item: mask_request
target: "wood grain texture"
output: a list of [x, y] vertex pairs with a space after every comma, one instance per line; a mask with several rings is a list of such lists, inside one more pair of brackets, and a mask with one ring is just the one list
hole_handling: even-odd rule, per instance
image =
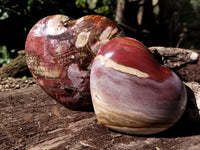
[[[97, 121], [93, 111], [86, 109], [83, 111], [76, 111], [70, 110], [57, 103], [45, 93], [41, 89], [40, 87], [33, 87], [35, 88], [22, 89], [5, 92], [0, 92], [0, 149], [5, 150], [17, 149], [24, 150], [30, 149], [39, 150], [49, 149], [50, 150], [74, 150], [72, 149], [81, 150], [96, 150], [103, 149], [101, 150], [119, 149], [123, 150], [142, 149], [146, 150], [158, 148], [162, 150], [168, 149], [173, 150], [185, 150], [185, 146], [188, 149], [200, 149], [199, 141], [200, 143], [200, 125], [198, 122], [192, 123], [186, 120], [178, 123], [168, 130], [160, 134], [149, 136], [136, 136], [123, 134], [109, 130], [101, 125], [97, 123]], [[190, 83], [194, 89], [196, 84]]]

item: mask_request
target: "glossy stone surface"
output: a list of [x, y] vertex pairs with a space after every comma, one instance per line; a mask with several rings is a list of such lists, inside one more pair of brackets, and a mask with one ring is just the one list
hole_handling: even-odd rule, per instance
[[25, 44], [26, 60], [28, 66], [33, 76], [41, 87], [46, 92], [57, 101], [62, 104], [68, 108], [75, 109], [91, 104], [89, 85], [90, 64], [96, 54], [102, 46], [111, 39], [123, 35], [121, 29], [116, 25], [117, 24], [108, 18], [96, 15], [91, 15], [80, 18], [75, 20], [67, 16], [61, 15], [55, 15], [53, 16], [48, 16], [42, 19], [33, 26], [29, 33]]
[[90, 84], [92, 99], [96, 115], [99, 122], [109, 128], [122, 132], [132, 134], [154, 134], [165, 130], [177, 122], [184, 112], [186, 106], [187, 96], [185, 88], [182, 82], [176, 74], [170, 70], [159, 64], [155, 60], [153, 56], [147, 48], [143, 44], [136, 40], [129, 38], [123, 37], [114, 39], [104, 45], [95, 58], [91, 69]]

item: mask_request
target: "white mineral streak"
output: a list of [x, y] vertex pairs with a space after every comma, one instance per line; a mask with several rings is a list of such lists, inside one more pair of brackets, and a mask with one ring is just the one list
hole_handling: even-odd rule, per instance
[[59, 35], [63, 33], [68, 29], [63, 26], [63, 22], [67, 21], [68, 20], [70, 19], [66, 16], [62, 15], [54, 15], [56, 16], [52, 16], [52, 18], [48, 21], [47, 26], [45, 32], [47, 35], [52, 35], [56, 36], [54, 35]]
[[39, 24], [36, 24], [34, 28], [33, 29], [33, 36], [38, 37], [45, 35], [44, 34], [43, 30], [45, 26], [45, 24], [41, 24], [43, 23]]
[[34, 71], [34, 74], [47, 78], [51, 78], [54, 79], [59, 78], [60, 74], [60, 71], [58, 70], [52, 70], [54, 69], [51, 70], [42, 65], [37, 65], [39, 66], [32, 66], [32, 70]]
[[[69, 49], [71, 45], [72, 44], [68, 41], [70, 40], [63, 40], [65, 41], [60, 41], [58, 45], [57, 42], [58, 44], [57, 40], [55, 43], [52, 43], [55, 45], [56, 51], [57, 53], [61, 53], [61, 52]], [[51, 41], [53, 41], [52, 39]]]
[[82, 32], [78, 34], [77, 39], [75, 43], [76, 48], [80, 48], [84, 47], [87, 43], [90, 35], [90, 32]]
[[88, 72], [86, 71], [80, 70], [80, 69], [77, 64], [71, 64], [68, 69], [68, 76], [71, 81], [73, 85], [73, 87], [78, 88], [79, 88], [79, 86], [83, 83], [84, 79], [88, 76]]
[[117, 27], [113, 29], [111, 33], [112, 33], [112, 35], [118, 32], [119, 29]]
[[197, 60], [198, 56], [198, 53], [194, 52], [192, 52], [190, 56], [190, 59], [195, 60]]
[[102, 33], [99, 38], [101, 40], [103, 40], [108, 39], [112, 31], [112, 27], [110, 26], [108, 26]]
[[45, 68], [45, 64], [41, 63], [39, 65], [34, 63], [34, 58], [32, 57], [31, 56], [29, 62], [26, 63], [30, 66], [31, 66], [31, 70], [33, 71], [35, 75], [37, 75], [47, 78], [51, 78], [56, 79], [54, 78], [59, 78], [60, 74], [60, 70], [55, 70], [51, 69], [51, 70], [46, 67]]
[[113, 35], [117, 33], [119, 29], [117, 27], [113, 29], [111, 26], [108, 26], [102, 33], [99, 38], [99, 42], [98, 40], [91, 48], [94, 53], [97, 53], [102, 47], [104, 45], [108, 42], [109, 42]]
[[108, 42], [109, 42], [109, 39], [106, 39], [96, 42], [96, 44], [95, 44], [91, 47], [92, 51], [96, 54], [102, 47], [104, 45]]
[[77, 24], [75, 25], [82, 23], [80, 22], [84, 21], [84, 20], [83, 16], [82, 18], [78, 19], [77, 20], [75, 24]]
[[136, 76], [140, 78], [148, 78], [149, 76], [148, 74], [137, 69], [130, 67], [119, 64], [108, 58], [103, 57], [102, 55], [98, 55], [95, 59], [99, 59], [101, 62], [102, 63], [103, 63], [105, 67], [112, 68], [115, 70], [125, 73], [131, 74]]
[[[77, 30], [76, 29], [80, 23], [81, 24], [84, 20], [83, 16], [82, 18], [80, 18], [75, 21], [75, 25], [71, 26], [72, 31], [73, 30]], [[73, 33], [74, 36], [77, 34]]]

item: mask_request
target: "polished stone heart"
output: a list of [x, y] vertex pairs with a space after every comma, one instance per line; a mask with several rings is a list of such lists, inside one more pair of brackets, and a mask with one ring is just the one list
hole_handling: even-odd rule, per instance
[[61, 15], [54, 15], [45, 17], [35, 24], [28, 34], [25, 46], [26, 57], [26, 61], [29, 68], [33, 76], [41, 87], [47, 93], [57, 101], [62, 104], [68, 108], [75, 109], [91, 104], [89, 85], [90, 64], [94, 57], [101, 47], [111, 39], [124, 35], [123, 34], [122, 30], [118, 27], [116, 23], [109, 19], [105, 17], [96, 15], [91, 15], [79, 18], [80, 19], [75, 20], [67, 16]]
[[167, 68], [161, 65], [156, 61], [151, 53], [143, 44], [136, 40], [131, 38], [121, 37], [112, 40], [105, 44], [95, 57], [91, 70], [90, 81], [91, 94], [95, 112], [99, 122], [109, 128], [122, 132], [132, 134], [154, 134], [165, 130], [177, 122], [184, 112], [186, 105], [187, 96], [184, 84], [174, 72]]

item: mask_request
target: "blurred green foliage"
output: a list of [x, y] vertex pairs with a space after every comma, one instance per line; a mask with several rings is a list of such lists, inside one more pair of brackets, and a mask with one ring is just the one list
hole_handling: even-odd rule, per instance
[[83, 13], [94, 13], [107, 16], [112, 17], [113, 17], [114, 11], [114, 7], [115, 9], [116, 3], [118, 1], [114, 0], [76, 0], [76, 5], [77, 7], [82, 9], [83, 11]]
[[[28, 33], [31, 28], [37, 21], [46, 16], [56, 14], [62, 14], [67, 15], [73, 18], [78, 18], [84, 15], [93, 14], [97, 14], [106, 16], [114, 20], [116, 6], [117, 4], [117, 0], [26, 0], [28, 1], [22, 0], [0, 0], [0, 65], [3, 64], [8, 63], [12, 58], [16, 57], [18, 50], [24, 49], [25, 40]], [[191, 23], [195, 20], [200, 20], [200, 0], [176, 0], [178, 1], [170, 0], [160, 0], [160, 1], [164, 1], [168, 3], [167, 7], [164, 8], [168, 10], [169, 15], [162, 19], [167, 20], [163, 23], [169, 22], [174, 11], [178, 11], [180, 15], [180, 19], [183, 26], [186, 26]], [[154, 13], [155, 13], [155, 17], [159, 17], [159, 12], [161, 12], [158, 7], [155, 6]], [[153, 0], [153, 2], [160, 2], [157, 0]], [[11, 52], [14, 48], [15, 52]], [[195, 47], [196, 45], [191, 47]]]
[[[6, 65], [4, 64], [11, 63], [9, 62], [13, 59], [10, 57], [10, 55], [6, 47], [7, 46], [0, 46], [0, 67]], [[11, 54], [12, 53], [16, 50], [11, 50]]]
[[196, 15], [197, 15], [197, 18], [200, 19], [200, 0], [190, 0], [190, 2]]

